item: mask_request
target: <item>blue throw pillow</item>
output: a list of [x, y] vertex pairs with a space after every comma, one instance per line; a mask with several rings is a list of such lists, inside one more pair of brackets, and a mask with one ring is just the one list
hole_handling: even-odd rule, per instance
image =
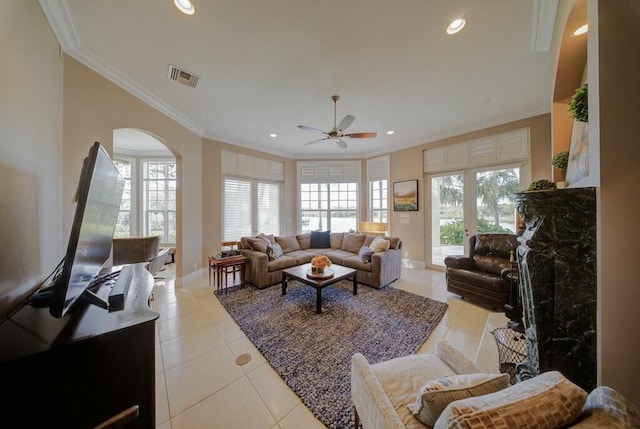
[[318, 249], [323, 248], [331, 248], [330, 239], [330, 231], [311, 231], [311, 237], [310, 248]]
[[279, 244], [275, 243], [277, 244], [271, 244], [267, 246], [266, 252], [269, 260], [272, 261], [277, 259], [282, 256], [283, 256], [283, 252], [282, 248]]

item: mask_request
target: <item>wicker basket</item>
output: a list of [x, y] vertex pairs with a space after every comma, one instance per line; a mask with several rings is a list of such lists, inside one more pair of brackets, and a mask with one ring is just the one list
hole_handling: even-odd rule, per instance
[[510, 375], [510, 384], [515, 384], [517, 380], [518, 368], [519, 365], [526, 364], [527, 360], [526, 349], [526, 339], [525, 335], [510, 328], [498, 328], [491, 331], [498, 347], [499, 363], [499, 369], [501, 373], [506, 373]]

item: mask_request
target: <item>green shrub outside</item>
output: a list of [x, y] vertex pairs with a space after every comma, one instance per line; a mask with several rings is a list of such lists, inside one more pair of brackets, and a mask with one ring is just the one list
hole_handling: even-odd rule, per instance
[[[440, 227], [440, 241], [441, 245], [464, 245], [464, 229], [462, 220], [457, 220]], [[498, 225], [493, 224], [484, 219], [478, 219], [477, 224], [477, 229], [478, 233], [512, 233], [512, 231]]]

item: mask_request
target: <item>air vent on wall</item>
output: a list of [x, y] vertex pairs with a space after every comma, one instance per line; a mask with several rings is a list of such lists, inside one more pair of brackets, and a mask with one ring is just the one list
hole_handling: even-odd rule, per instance
[[172, 80], [185, 85], [195, 88], [200, 77], [192, 73], [186, 71], [175, 66], [170, 64], [168, 71], [168, 77]]

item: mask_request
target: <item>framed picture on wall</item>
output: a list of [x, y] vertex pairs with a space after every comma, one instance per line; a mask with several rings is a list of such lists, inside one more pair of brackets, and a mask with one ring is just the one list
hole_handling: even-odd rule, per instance
[[409, 180], [407, 181], [394, 182], [393, 187], [393, 197], [394, 211], [418, 211], [418, 180]]
[[572, 131], [568, 162], [566, 174], [566, 180], [569, 185], [575, 185], [589, 176], [589, 146], [588, 123], [578, 121], [574, 120]]

